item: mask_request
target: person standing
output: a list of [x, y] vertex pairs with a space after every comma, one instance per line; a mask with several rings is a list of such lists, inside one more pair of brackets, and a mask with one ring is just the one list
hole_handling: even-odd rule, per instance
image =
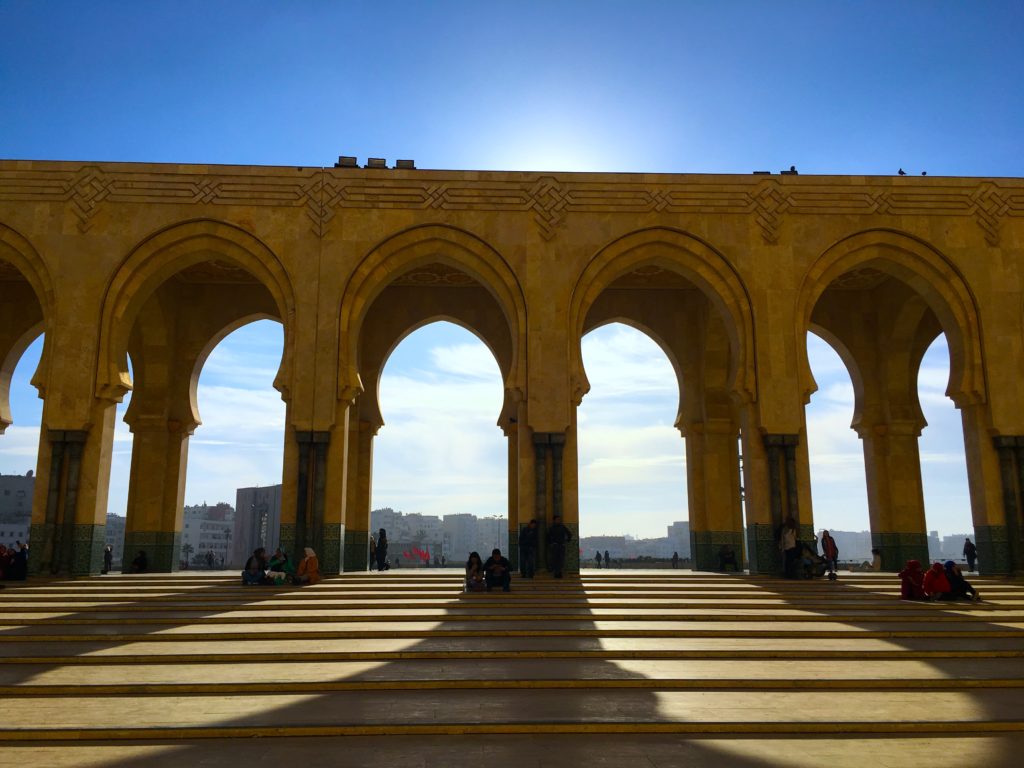
[[376, 543], [373, 535], [369, 534], [369, 564], [368, 569], [372, 571], [376, 563]]
[[112, 568], [112, 546], [108, 544], [105, 546], [103, 554], [103, 567], [101, 573], [104, 574], [108, 574]]
[[779, 538], [779, 548], [784, 554], [784, 570], [783, 574], [785, 578], [797, 578], [797, 563], [799, 552], [797, 540], [798, 536], [798, 527], [795, 519], [791, 514], [783, 524]]
[[566, 545], [572, 541], [572, 534], [563, 523], [560, 515], [555, 515], [547, 537], [549, 549], [549, 565], [555, 578], [562, 578], [565, 564], [566, 550]]
[[537, 551], [539, 542], [538, 527], [535, 519], [531, 519], [528, 525], [520, 531], [519, 540], [519, 556], [521, 577], [525, 579], [533, 579], [535, 572]]
[[677, 569], [679, 562], [680, 558], [679, 557], [678, 552], [673, 552], [673, 555], [671, 559], [673, 569]]
[[977, 548], [970, 538], [966, 538], [963, 550], [963, 554], [967, 562], [969, 571], [974, 573], [977, 557]]
[[823, 530], [821, 539], [822, 553], [826, 563], [830, 578], [834, 579], [837, 570], [838, 548], [834, 539], [827, 530]]
[[379, 529], [375, 553], [378, 572], [382, 572], [386, 569], [388, 544], [385, 528]]
[[606, 569], [611, 567], [611, 559], [609, 551], [605, 549], [604, 556], [604, 561]]
[[595, 556], [596, 566], [599, 570], [601, 568], [602, 560], [602, 555], [600, 551], [597, 551]]

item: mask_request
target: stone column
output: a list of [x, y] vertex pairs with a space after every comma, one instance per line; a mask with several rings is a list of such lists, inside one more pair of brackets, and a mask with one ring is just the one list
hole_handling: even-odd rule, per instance
[[46, 443], [39, 455], [35, 500], [43, 500], [38, 510], [34, 510], [30, 532], [31, 549], [29, 567], [33, 573], [84, 575], [99, 573], [102, 565], [110, 465], [113, 437], [114, 408], [112, 402], [98, 401], [93, 410], [93, 421], [89, 429], [62, 430], [43, 425]]
[[1024, 473], [1024, 436], [995, 436], [992, 441], [998, 454], [1000, 470], [1000, 487], [1004, 512], [1005, 526], [975, 524], [975, 531], [979, 570], [983, 573], [1000, 573], [1019, 572], [1024, 566], [1021, 559], [1024, 554]]
[[742, 497], [747, 529], [747, 556], [750, 573], [778, 574], [783, 567], [776, 534], [778, 525], [775, 520], [773, 512], [768, 450], [756, 420], [756, 406], [748, 404], [740, 410], [741, 424], [742, 462]]
[[299, 446], [297, 468], [295, 539], [296, 558], [306, 546], [313, 548], [320, 560], [323, 573], [339, 572], [341, 555], [341, 521], [328, 523], [325, 519], [327, 476], [327, 456], [331, 432], [325, 431], [295, 431], [295, 439]]
[[717, 570], [719, 566], [718, 552], [725, 544], [732, 548], [741, 567], [743, 558], [743, 524], [740, 492], [738, 427], [732, 422], [725, 419], [689, 425], [686, 431], [687, 481], [689, 500], [691, 540], [691, 556], [696, 570]]
[[346, 571], [367, 571], [369, 563], [370, 510], [371, 503], [373, 440], [377, 427], [371, 423], [358, 419], [354, 412], [349, 422], [349, 443], [347, 467], [344, 542], [344, 566]]
[[924, 563], [929, 559], [918, 439], [924, 424], [918, 419], [891, 420], [887, 422], [872, 421], [864, 417], [855, 427], [863, 443], [869, 512], [871, 523], [873, 547], [880, 550], [883, 570], [893, 572], [902, 569], [908, 559], [917, 559]]
[[141, 416], [130, 416], [129, 426], [133, 434], [133, 442], [125, 533], [123, 567], [127, 571], [138, 551], [146, 552], [150, 572], [171, 572], [179, 569], [188, 446], [192, 426], [161, 416]]
[[[518, 493], [518, 432], [517, 425], [514, 421], [505, 432], [507, 443], [507, 470], [508, 546], [508, 558], [514, 570], [519, 568], [519, 561], [518, 538], [520, 521], [519, 516]], [[445, 553], [451, 560], [452, 553]]]

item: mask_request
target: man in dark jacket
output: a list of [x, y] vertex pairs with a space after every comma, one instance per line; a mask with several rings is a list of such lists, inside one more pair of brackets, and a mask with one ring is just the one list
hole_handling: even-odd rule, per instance
[[511, 567], [510, 562], [506, 558], [502, 556], [500, 549], [496, 548], [492, 552], [491, 556], [484, 564], [484, 571], [486, 587], [486, 591], [491, 591], [496, 586], [501, 586], [504, 592], [510, 592], [511, 572]]
[[548, 530], [549, 564], [555, 578], [562, 578], [565, 562], [567, 544], [572, 541], [572, 535], [568, 528], [562, 524], [561, 516], [555, 514], [552, 525]]
[[537, 549], [539, 543], [537, 522], [533, 518], [526, 527], [521, 530], [519, 537], [519, 557], [521, 577], [525, 579], [532, 579], [535, 573]]

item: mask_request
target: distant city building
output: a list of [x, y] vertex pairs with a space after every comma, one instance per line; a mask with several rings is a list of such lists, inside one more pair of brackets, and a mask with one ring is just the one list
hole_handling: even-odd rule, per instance
[[108, 513], [106, 517], [105, 538], [105, 544], [112, 547], [112, 567], [116, 570], [122, 568], [126, 520], [124, 516]]
[[[232, 540], [231, 554], [225, 567], [242, 568], [248, 558], [255, 549], [263, 547], [272, 552], [279, 544], [282, 484], [270, 486], [261, 486], [237, 489]], [[295, 557], [294, 553], [289, 553], [289, 557]]]
[[11, 548], [17, 541], [28, 542], [31, 521], [32, 503], [35, 481], [34, 473], [30, 470], [24, 475], [0, 475], [0, 543]]
[[508, 521], [506, 517], [494, 516], [480, 518], [471, 514], [454, 514], [441, 517], [414, 513], [405, 514], [387, 507], [371, 511], [371, 533], [376, 536], [380, 528], [386, 529], [389, 545], [388, 559], [402, 567], [426, 566], [424, 555], [428, 553], [430, 564], [442, 557], [453, 563], [464, 562], [470, 551], [488, 554], [496, 547], [508, 553]]
[[690, 525], [688, 521], [678, 521], [671, 524], [667, 527], [667, 537], [669, 546], [673, 553], [678, 553], [679, 557], [683, 559], [688, 559], [691, 555], [691, 548]]
[[235, 511], [229, 504], [221, 503], [211, 506], [205, 504], [185, 507], [180, 555], [182, 567], [197, 569], [230, 567], [233, 555], [232, 543], [235, 521]]

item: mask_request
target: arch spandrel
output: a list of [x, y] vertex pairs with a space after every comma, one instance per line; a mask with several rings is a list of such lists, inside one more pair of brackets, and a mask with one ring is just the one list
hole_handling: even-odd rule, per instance
[[119, 266], [107, 287], [101, 317], [99, 359], [97, 369], [97, 396], [118, 402], [132, 386], [127, 369], [127, 350], [135, 319], [146, 301], [172, 276], [190, 267], [212, 260], [228, 262], [246, 271], [265, 287], [272, 297], [284, 326], [285, 341], [283, 359], [274, 384], [286, 401], [290, 396], [295, 308], [295, 300], [289, 277], [282, 263], [268, 247], [251, 234], [231, 224], [205, 219], [179, 223], [154, 233], [138, 245]]
[[473, 278], [494, 297], [507, 322], [512, 343], [512, 356], [507, 372], [503, 371], [506, 390], [521, 397], [525, 387], [526, 308], [522, 290], [512, 269], [500, 254], [483, 240], [463, 230], [443, 225], [426, 225], [409, 229], [392, 236], [375, 247], [358, 265], [347, 283], [340, 308], [340, 351], [341, 373], [338, 384], [338, 399], [350, 400], [365, 390], [359, 372], [359, 349], [363, 326], [372, 303], [394, 280], [412, 269], [432, 263], [440, 263], [464, 272]]
[[686, 277], [699, 288], [720, 313], [728, 336], [732, 353], [729, 386], [733, 397], [749, 402], [757, 401], [757, 378], [754, 360], [754, 330], [752, 304], [745, 286], [738, 272], [723, 255], [699, 238], [680, 230], [657, 227], [629, 233], [607, 245], [597, 253], [584, 270], [574, 288], [570, 310], [570, 319], [576, 340], [571, 349], [572, 393], [577, 405], [590, 388], [582, 362], [581, 341], [588, 311], [603, 291], [620, 277], [645, 266], [659, 266]]
[[814, 385], [807, 358], [806, 333], [812, 324], [812, 315], [821, 296], [834, 280], [857, 269], [873, 268], [899, 280], [923, 298], [937, 318], [949, 341], [951, 364], [951, 372], [947, 394], [959, 406], [987, 401], [986, 385], [979, 313], [973, 295], [963, 277], [951, 262], [936, 249], [923, 240], [896, 230], [874, 229], [848, 236], [827, 249], [812, 265], [805, 275], [800, 289], [796, 316], [800, 323], [797, 348], [801, 357], [801, 387], [805, 400], [813, 391]]

